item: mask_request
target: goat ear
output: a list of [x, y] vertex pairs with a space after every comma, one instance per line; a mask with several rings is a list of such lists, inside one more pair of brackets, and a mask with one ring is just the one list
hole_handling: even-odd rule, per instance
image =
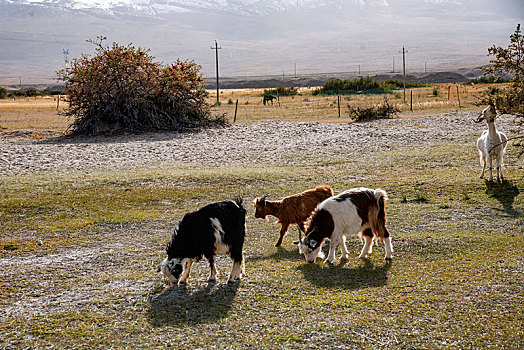
[[474, 122], [479, 123], [483, 121], [484, 119], [483, 115], [479, 115], [475, 121], [474, 119]]

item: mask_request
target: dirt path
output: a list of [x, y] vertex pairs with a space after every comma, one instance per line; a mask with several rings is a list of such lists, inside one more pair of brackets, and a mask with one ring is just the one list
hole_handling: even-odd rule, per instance
[[[21, 131], [0, 134], [0, 176], [18, 175], [41, 171], [87, 171], [99, 168], [158, 166], [175, 163], [228, 164], [268, 163], [275, 164], [291, 164], [302, 161], [285, 155], [305, 152], [309, 155], [327, 155], [337, 149], [364, 149], [375, 148], [388, 149], [392, 147], [437, 143], [441, 140], [457, 140], [472, 134], [480, 134], [486, 125], [473, 123], [474, 113], [449, 113], [435, 116], [412, 119], [401, 119], [381, 120], [365, 123], [343, 124], [278, 122], [266, 122], [237, 125], [223, 129], [206, 130], [199, 133], [176, 134], [168, 133], [87, 138], [57, 139], [45, 134], [43, 139], [33, 138], [34, 133]], [[508, 133], [512, 127], [510, 115], [497, 119], [497, 128]]]

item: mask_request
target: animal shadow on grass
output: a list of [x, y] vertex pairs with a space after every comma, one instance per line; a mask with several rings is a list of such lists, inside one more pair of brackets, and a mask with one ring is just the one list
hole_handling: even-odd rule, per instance
[[289, 250], [281, 247], [278, 247], [276, 252], [272, 254], [268, 255], [262, 255], [248, 256], [245, 261], [251, 261], [272, 260], [278, 261], [289, 260], [303, 260], [303, 255], [299, 254], [298, 250], [297, 248]]
[[387, 284], [387, 273], [393, 264], [388, 260], [383, 266], [375, 266], [371, 260], [367, 259], [363, 259], [358, 266], [350, 268], [344, 267], [345, 263], [344, 261], [337, 265], [333, 265], [322, 269], [318, 264], [304, 264], [297, 268], [303, 273], [304, 277], [314, 285], [327, 288], [341, 288], [351, 290], [373, 287], [379, 287]]
[[231, 308], [240, 283], [226, 284], [210, 282], [203, 288], [199, 287], [195, 288], [187, 285], [173, 286], [167, 289], [159, 295], [153, 297], [150, 301], [150, 308], [149, 315], [150, 323], [155, 327], [159, 327], [169, 325], [187, 325], [202, 324], [216, 322], [227, 316]]
[[494, 198], [500, 202], [503, 207], [503, 211], [513, 216], [523, 215], [523, 213], [518, 211], [513, 207], [514, 199], [518, 196], [520, 192], [517, 186], [509, 181], [505, 180], [501, 183], [495, 182], [491, 182], [486, 180], [486, 192], [490, 197]]

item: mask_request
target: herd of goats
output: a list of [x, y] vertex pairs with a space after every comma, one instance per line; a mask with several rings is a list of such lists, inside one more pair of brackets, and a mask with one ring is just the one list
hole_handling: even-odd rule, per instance
[[[393, 251], [390, 234], [386, 226], [385, 202], [388, 194], [382, 189], [356, 188], [334, 195], [331, 187], [323, 185], [276, 201], [266, 200], [267, 195], [254, 200], [255, 217], [268, 221], [267, 216], [275, 216], [281, 226], [280, 236], [275, 246], [280, 247], [290, 225], [296, 224], [299, 229], [299, 240], [292, 243], [298, 245], [299, 253], [304, 255], [307, 262], [314, 262], [317, 258], [324, 259], [321, 249], [324, 243], [329, 240], [329, 251], [326, 262], [333, 263], [337, 246], [341, 248], [342, 258], [347, 259], [346, 236], [358, 234], [365, 244], [358, 258], [366, 258], [371, 254], [373, 243], [380, 241], [385, 245], [385, 261], [391, 261]], [[160, 265], [160, 270], [172, 284], [187, 282], [192, 264], [204, 257], [209, 261], [210, 269], [209, 281], [215, 281], [217, 272], [213, 258], [218, 254], [228, 254], [234, 262], [228, 282], [239, 281], [244, 271], [243, 247], [246, 231], [245, 219], [246, 213], [241, 198], [232, 200], [211, 203], [196, 211], [185, 214], [175, 230], [166, 248], [167, 256]], [[502, 169], [504, 152], [507, 145], [507, 138], [504, 133], [497, 131], [494, 123], [497, 115], [494, 106], [490, 105], [481, 112], [476, 122], [486, 121], [488, 128], [477, 141], [482, 169], [480, 178], [484, 177], [485, 168], [489, 164], [489, 181], [493, 181], [492, 158], [496, 161], [497, 181], [503, 180]]]

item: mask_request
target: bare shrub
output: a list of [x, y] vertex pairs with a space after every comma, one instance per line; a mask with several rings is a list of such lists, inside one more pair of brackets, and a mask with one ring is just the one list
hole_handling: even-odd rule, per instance
[[348, 104], [347, 106], [349, 111], [349, 118], [355, 121], [363, 121], [377, 119], [386, 119], [390, 118], [394, 115], [399, 113], [401, 111], [394, 105], [390, 104], [387, 98], [384, 98], [384, 101], [381, 105], [362, 108], [360, 107], [355, 108]]

